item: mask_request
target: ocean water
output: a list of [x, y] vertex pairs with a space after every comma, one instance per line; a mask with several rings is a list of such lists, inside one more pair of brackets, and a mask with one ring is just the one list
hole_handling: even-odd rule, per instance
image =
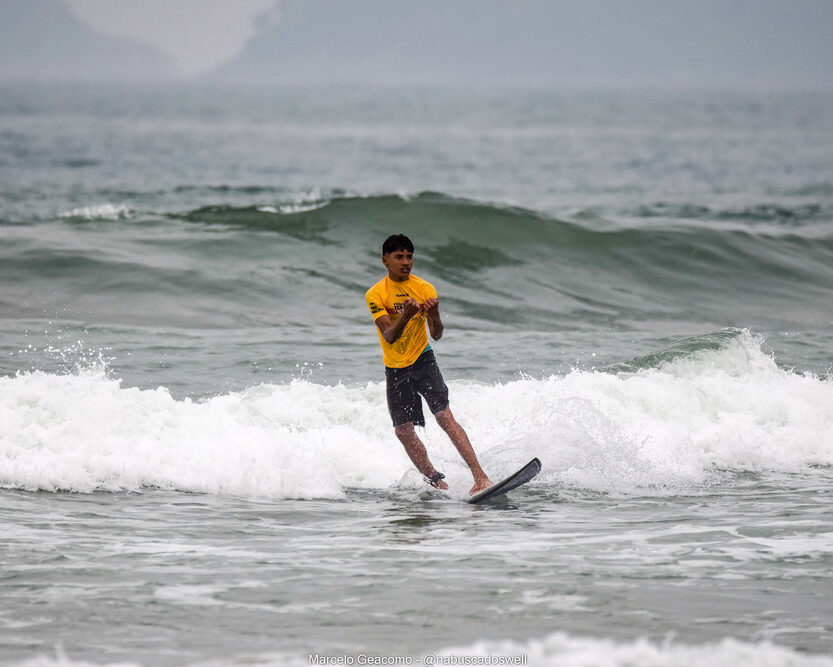
[[[0, 95], [0, 663], [14, 665], [307, 665], [311, 664], [746, 665], [833, 665], [833, 95], [818, 93], [301, 88], [269, 89], [3, 85]], [[380, 349], [363, 294], [384, 272], [379, 256], [384, 236], [402, 231], [416, 242], [414, 273], [437, 285], [447, 334], [433, 346], [451, 391], [451, 405], [493, 480], [538, 456], [544, 465], [540, 477], [501, 501], [476, 507], [464, 503], [471, 475], [434, 422], [422, 432], [433, 461], [451, 483], [447, 494], [426, 487], [393, 435], [386, 409]]]

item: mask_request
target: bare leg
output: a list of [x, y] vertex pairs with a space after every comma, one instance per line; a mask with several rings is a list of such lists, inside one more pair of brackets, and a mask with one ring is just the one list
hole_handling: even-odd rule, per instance
[[[429, 460], [426, 449], [424, 445], [417, 435], [412, 424], [411, 422], [395, 427], [395, 432], [398, 438], [403, 445], [407, 454], [419, 472], [428, 478], [433, 476], [436, 470]], [[442, 480], [438, 480], [436, 487], [442, 489], [448, 489], [448, 485]]]
[[465, 430], [459, 424], [452, 414], [449, 407], [435, 415], [438, 423], [447, 434], [470, 469], [474, 478], [474, 485], [470, 491], [471, 495], [492, 485], [492, 484], [480, 465]]

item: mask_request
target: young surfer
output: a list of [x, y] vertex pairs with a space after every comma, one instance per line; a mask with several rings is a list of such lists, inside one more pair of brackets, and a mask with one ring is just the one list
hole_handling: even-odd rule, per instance
[[388, 406], [395, 432], [416, 468], [437, 488], [447, 489], [443, 474], [436, 470], [429, 459], [424, 445], [414, 430], [414, 426], [425, 426], [422, 408], [421, 393], [440, 426], [445, 431], [472, 472], [474, 479], [471, 495], [492, 485], [479, 463], [467, 435], [450, 411], [447, 388], [426, 335], [426, 323], [434, 341], [441, 338], [444, 328], [440, 315], [436, 289], [428, 282], [411, 274], [414, 247], [408, 237], [400, 234], [389, 236], [382, 245], [382, 261], [389, 274], [366, 292], [366, 301], [377, 327], [385, 364]]

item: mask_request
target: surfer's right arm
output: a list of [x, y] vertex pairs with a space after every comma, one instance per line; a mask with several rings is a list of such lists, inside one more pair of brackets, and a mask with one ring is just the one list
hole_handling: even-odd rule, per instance
[[406, 325], [410, 320], [419, 310], [419, 305], [414, 298], [409, 298], [403, 304], [403, 308], [401, 316], [392, 324], [389, 315], [381, 315], [375, 321], [376, 325], [379, 329], [383, 338], [388, 344], [392, 344], [401, 337]]

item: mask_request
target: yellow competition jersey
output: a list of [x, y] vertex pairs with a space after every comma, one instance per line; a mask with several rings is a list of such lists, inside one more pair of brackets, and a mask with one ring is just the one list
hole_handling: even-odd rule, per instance
[[[389, 315], [392, 324], [401, 316], [404, 301], [411, 296], [419, 303], [423, 303], [429, 298], [437, 298], [437, 292], [433, 285], [411, 274], [408, 280], [401, 282], [394, 282], [387, 276], [370, 288], [366, 294], [366, 301], [375, 322], [380, 317], [385, 314]], [[393, 368], [401, 368], [413, 364], [428, 345], [426, 329], [427, 319], [425, 313], [420, 311], [412, 317], [406, 326], [401, 337], [392, 344], [388, 344], [382, 336], [381, 331], [377, 330], [383, 351], [384, 365]]]

